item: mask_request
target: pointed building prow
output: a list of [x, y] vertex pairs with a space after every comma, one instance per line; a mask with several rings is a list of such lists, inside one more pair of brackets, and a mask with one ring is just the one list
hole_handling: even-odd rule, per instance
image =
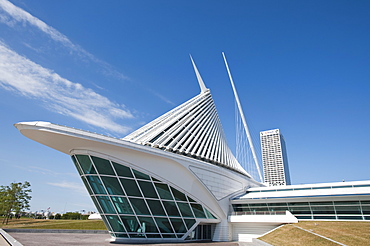
[[190, 56], [190, 57], [195, 73], [201, 90], [201, 93], [203, 93], [207, 91], [208, 89], [205, 85], [199, 72], [191, 55]]

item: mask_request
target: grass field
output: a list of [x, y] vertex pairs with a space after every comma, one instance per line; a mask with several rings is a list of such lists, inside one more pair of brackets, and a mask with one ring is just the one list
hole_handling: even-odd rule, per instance
[[[304, 221], [293, 225], [295, 225], [333, 240], [346, 245], [363, 246], [370, 245], [370, 222], [358, 222], [336, 221]], [[259, 239], [275, 246], [288, 246], [292, 245], [297, 246], [315, 245], [324, 246], [339, 245], [337, 244], [305, 231], [288, 224], [260, 238]]]
[[38, 219], [22, 218], [20, 219], [15, 219], [9, 220], [8, 225], [0, 225], [4, 229], [8, 228], [31, 229], [63, 229], [96, 230], [107, 230], [102, 220], [52, 220]]

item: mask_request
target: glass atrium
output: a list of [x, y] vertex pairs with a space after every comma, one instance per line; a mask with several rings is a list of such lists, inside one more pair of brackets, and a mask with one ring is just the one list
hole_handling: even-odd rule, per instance
[[212, 223], [218, 222], [217, 218], [204, 206], [179, 190], [168, 184], [144, 173], [113, 161], [94, 156], [76, 154], [71, 157], [86, 187], [106, 226], [113, 237], [125, 239], [130, 238], [138, 238], [145, 239], [147, 238], [189, 240], [206, 240], [212, 238]]

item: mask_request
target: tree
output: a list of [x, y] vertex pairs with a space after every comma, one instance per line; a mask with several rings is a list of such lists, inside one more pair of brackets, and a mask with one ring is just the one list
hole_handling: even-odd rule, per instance
[[4, 216], [2, 224], [8, 224], [8, 220], [12, 217], [12, 213], [19, 214], [23, 211], [29, 209], [29, 202], [31, 198], [29, 194], [32, 190], [28, 188], [31, 186], [29, 182], [25, 181], [24, 183], [19, 182], [17, 183], [12, 183], [8, 186], [0, 186], [0, 214]]

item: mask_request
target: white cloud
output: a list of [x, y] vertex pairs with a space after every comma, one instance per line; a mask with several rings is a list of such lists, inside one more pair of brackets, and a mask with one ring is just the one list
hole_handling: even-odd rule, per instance
[[111, 101], [107, 98], [95, 92], [91, 89], [83, 87], [81, 84], [75, 83], [63, 78], [54, 72], [39, 65], [24, 57], [7, 47], [4, 43], [0, 42], [0, 86], [8, 90], [16, 91], [27, 97], [37, 99], [43, 101], [45, 107], [55, 112], [66, 115], [95, 126], [117, 133], [127, 133], [130, 129], [115, 122], [116, 119], [127, 119], [134, 118], [130, 111], [126, 109], [122, 106]]
[[73, 49], [75, 49], [75, 46], [67, 37], [37, 18], [6, 0], [0, 0], [0, 7], [10, 16], [1, 15], [0, 21], [10, 26], [14, 26], [18, 22], [24, 24], [29, 24], [34, 26], [38, 28], [45, 33], [49, 35], [54, 40], [62, 43], [66, 46], [68, 46]]
[[29, 25], [34, 27], [38, 29], [47, 35], [52, 39], [67, 48], [71, 51], [76, 53], [83, 58], [87, 58], [92, 61], [100, 65], [103, 69], [103, 73], [108, 76], [120, 79], [127, 80], [128, 77], [115, 70], [111, 65], [97, 58], [93, 55], [85, 50], [80, 46], [73, 43], [64, 35], [54, 28], [46, 24], [46, 23], [8, 1], [6, 0], [0, 0], [0, 7], [3, 11], [3, 13], [0, 13], [0, 21], [13, 28], [18, 23], [24, 26]]
[[87, 192], [85, 188], [80, 183], [76, 183], [72, 182], [62, 181], [63, 182], [51, 183], [47, 183], [50, 185], [59, 187], [71, 190], [76, 191], [83, 194], [87, 194]]

